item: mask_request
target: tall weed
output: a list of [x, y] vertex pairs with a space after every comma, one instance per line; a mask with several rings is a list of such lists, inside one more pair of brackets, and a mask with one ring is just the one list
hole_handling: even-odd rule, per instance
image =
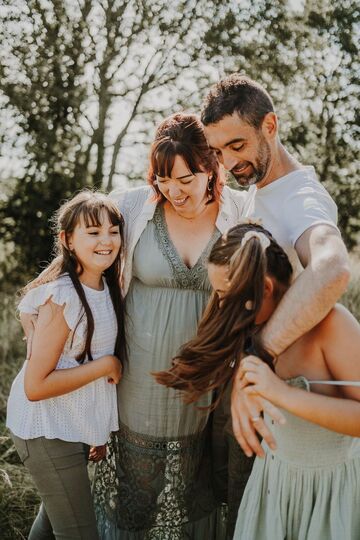
[[16, 318], [15, 307], [15, 291], [9, 291], [0, 294], [0, 536], [1, 540], [19, 540], [27, 538], [30, 527], [37, 510], [39, 498], [29, 474], [20, 462], [9, 434], [5, 426], [6, 410], [6, 404], [11, 384], [23, 363], [25, 352], [25, 346], [20, 325]]
[[341, 299], [341, 303], [345, 305], [358, 321], [360, 322], [360, 258], [353, 255], [351, 258], [351, 278], [350, 283], [348, 289]]

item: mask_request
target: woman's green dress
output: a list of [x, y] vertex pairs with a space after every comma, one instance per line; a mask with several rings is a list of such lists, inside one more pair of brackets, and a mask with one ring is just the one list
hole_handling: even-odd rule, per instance
[[[225, 536], [225, 521], [222, 508], [215, 498], [211, 481], [209, 436], [207, 426], [207, 415], [191, 405], [185, 405], [175, 391], [156, 383], [151, 373], [169, 368], [179, 348], [196, 334], [197, 325], [209, 298], [210, 288], [206, 271], [206, 260], [212, 245], [220, 234], [217, 229], [194, 267], [189, 269], [181, 259], [169, 237], [162, 205], [158, 205], [154, 216], [142, 234], [134, 252], [132, 281], [126, 300], [126, 313], [129, 360], [118, 388], [118, 399], [120, 430], [112, 437], [107, 458], [97, 468], [94, 484], [95, 504], [100, 538], [110, 540], [184, 540], [222, 540]], [[204, 396], [199, 405], [210, 404], [210, 396]]]

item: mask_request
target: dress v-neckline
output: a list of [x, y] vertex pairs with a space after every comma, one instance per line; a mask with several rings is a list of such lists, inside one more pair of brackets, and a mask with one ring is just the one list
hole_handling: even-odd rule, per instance
[[181, 288], [192, 288], [198, 282], [199, 278], [203, 279], [203, 269], [205, 264], [205, 260], [210, 252], [212, 246], [220, 235], [219, 230], [215, 229], [208, 242], [200, 254], [196, 262], [192, 267], [188, 267], [180, 255], [170, 236], [166, 221], [163, 205], [159, 204], [155, 211], [153, 219], [155, 226], [157, 241], [162, 252], [170, 264], [175, 279]]
[[171, 238], [168, 227], [165, 214], [164, 207], [161, 203], [159, 209], [164, 226], [165, 231], [169, 241], [169, 245], [172, 249], [176, 255], [179, 261], [185, 269], [191, 272], [197, 265], [201, 263], [203, 259], [203, 255], [208, 253], [210, 251], [209, 248], [213, 241], [214, 235], [217, 229], [215, 227], [213, 232], [209, 240], [199, 255], [195, 263], [190, 267], [188, 266], [180, 255], [179, 252]]

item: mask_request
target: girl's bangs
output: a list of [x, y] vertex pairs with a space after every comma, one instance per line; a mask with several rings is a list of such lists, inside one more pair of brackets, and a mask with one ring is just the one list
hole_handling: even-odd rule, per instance
[[106, 202], [102, 200], [101, 201], [91, 201], [90, 203], [83, 205], [79, 213], [83, 218], [86, 227], [100, 227], [103, 223], [104, 219], [103, 216], [104, 210], [109, 220], [112, 225], [122, 225], [123, 220], [121, 215], [117, 208], [113, 205], [111, 201]]

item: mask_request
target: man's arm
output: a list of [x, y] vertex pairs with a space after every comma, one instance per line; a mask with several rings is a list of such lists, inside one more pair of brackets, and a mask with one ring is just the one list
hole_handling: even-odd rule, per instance
[[[304, 232], [296, 242], [295, 247], [304, 270], [297, 278], [282, 299], [276, 310], [263, 329], [262, 334], [262, 342], [266, 350], [275, 356], [279, 355], [295, 341], [323, 319], [346, 289], [350, 275], [347, 251], [337, 230], [329, 225], [315, 225]], [[258, 419], [255, 423], [250, 419], [254, 416], [254, 411], [258, 411], [256, 417], [262, 409], [254, 403], [249, 403], [249, 398], [244, 395], [241, 378], [236, 374], [233, 385], [231, 409], [234, 435], [247, 455], [253, 452], [260, 456], [264, 455], [255, 431], [259, 432], [268, 443], [276, 444], [274, 440], [270, 435], [262, 418]]]
[[304, 269], [286, 293], [272, 316], [263, 329], [261, 337], [264, 348], [274, 356], [278, 356], [294, 342], [321, 321], [329, 312], [346, 289], [350, 276], [348, 256], [345, 246], [337, 229], [325, 224], [323, 225], [316, 225], [307, 230], [300, 236], [295, 245], [296, 250]]

